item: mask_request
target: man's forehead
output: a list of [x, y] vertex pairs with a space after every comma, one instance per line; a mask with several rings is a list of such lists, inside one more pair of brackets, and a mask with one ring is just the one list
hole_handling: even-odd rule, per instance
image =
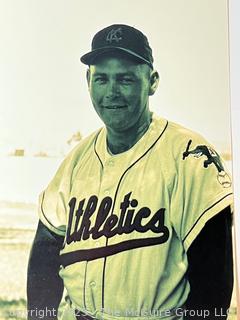
[[122, 64], [124, 65], [128, 64], [129, 65], [136, 65], [140, 64], [139, 61], [139, 60], [133, 58], [129, 55], [127, 54], [123, 54], [116, 52], [109, 52], [111, 53], [101, 54], [95, 58], [95, 59], [92, 63], [92, 65], [102, 65], [108, 63]]
[[98, 70], [94, 69], [90, 71], [93, 77], [104, 76], [109, 76], [113, 75], [118, 77], [129, 76], [135, 77], [139, 74], [138, 73], [130, 71], [130, 70], [112, 70]]
[[127, 73], [132, 73], [136, 72], [141, 69], [142, 64], [138, 64], [140, 63], [129, 58], [126, 56], [121, 56], [115, 55], [117, 56], [110, 55], [112, 56], [104, 55], [100, 56], [102, 57], [98, 57], [90, 67], [90, 70], [94, 72], [94, 73], [99, 72], [108, 72], [115, 71]]

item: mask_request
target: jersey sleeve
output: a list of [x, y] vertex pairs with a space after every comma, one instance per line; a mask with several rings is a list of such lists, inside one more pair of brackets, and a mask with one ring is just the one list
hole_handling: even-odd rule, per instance
[[38, 210], [40, 219], [45, 226], [58, 235], [65, 236], [68, 217], [69, 204], [69, 200], [72, 186], [72, 181], [74, 181], [75, 173], [78, 166], [81, 162], [80, 160], [86, 155], [88, 150], [93, 148], [93, 145], [96, 138], [101, 129], [99, 129], [91, 134], [91, 135], [84, 139], [71, 150], [60, 166], [55, 175], [45, 190], [40, 194], [39, 199], [39, 203]]
[[178, 236], [181, 240], [186, 251], [200, 232], [208, 220], [209, 220], [229, 205], [232, 205], [233, 199], [230, 176], [223, 161], [219, 155], [207, 141], [198, 137], [186, 138], [181, 144], [179, 152], [176, 159], [178, 163], [175, 183], [172, 194], [171, 209], [171, 217], [173, 226]]
[[39, 198], [38, 211], [39, 217], [43, 224], [49, 229], [55, 233], [59, 235], [64, 236], [66, 231], [67, 215], [67, 202], [66, 200], [68, 196], [70, 188], [70, 181], [71, 177], [69, 173], [68, 164], [69, 159], [67, 157], [60, 166], [55, 175], [45, 190], [40, 194]]

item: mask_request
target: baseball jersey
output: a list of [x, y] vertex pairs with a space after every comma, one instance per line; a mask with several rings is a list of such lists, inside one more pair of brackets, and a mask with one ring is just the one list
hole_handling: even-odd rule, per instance
[[179, 125], [158, 117], [154, 114], [148, 130], [132, 148], [122, 153], [114, 155], [109, 154], [106, 143], [106, 128], [102, 128], [80, 142], [65, 159], [53, 179], [44, 192], [40, 195], [39, 210], [40, 219], [50, 230], [65, 237], [64, 246], [60, 253], [61, 263], [60, 274], [72, 303], [72, 307], [77, 309], [98, 319], [181, 319], [181, 311], [187, 299], [190, 289], [186, 274], [188, 268], [187, 251], [208, 220], [232, 203], [231, 181], [220, 157], [209, 143], [199, 135]]

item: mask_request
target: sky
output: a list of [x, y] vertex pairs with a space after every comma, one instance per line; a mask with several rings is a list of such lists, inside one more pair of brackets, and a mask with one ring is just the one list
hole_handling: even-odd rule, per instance
[[0, 155], [12, 149], [23, 148], [32, 152], [54, 150], [58, 152], [64, 149], [67, 141], [78, 130], [85, 136], [102, 125], [91, 105], [86, 80], [86, 67], [79, 62], [80, 56], [89, 51], [92, 38], [98, 30], [113, 23], [124, 23], [134, 26], [147, 35], [152, 48], [155, 61], [154, 66], [160, 73], [160, 85], [155, 95], [150, 98], [150, 108], [161, 116], [199, 132], [221, 151], [230, 150], [229, 76], [227, 0], [152, 0], [148, 1], [124, 0], [117, 2], [109, 0], [91, 0], [87, 1], [77, 0], [0, 0]]

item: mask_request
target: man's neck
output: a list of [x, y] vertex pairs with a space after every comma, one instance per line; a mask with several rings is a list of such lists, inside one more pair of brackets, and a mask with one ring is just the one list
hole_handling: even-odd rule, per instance
[[152, 113], [149, 113], [149, 115], [148, 119], [141, 123], [141, 119], [138, 126], [135, 126], [126, 131], [122, 132], [118, 132], [111, 130], [107, 128], [107, 146], [110, 153], [114, 154], [118, 154], [124, 152], [128, 150], [132, 147], [138, 142], [148, 129], [152, 120]]

